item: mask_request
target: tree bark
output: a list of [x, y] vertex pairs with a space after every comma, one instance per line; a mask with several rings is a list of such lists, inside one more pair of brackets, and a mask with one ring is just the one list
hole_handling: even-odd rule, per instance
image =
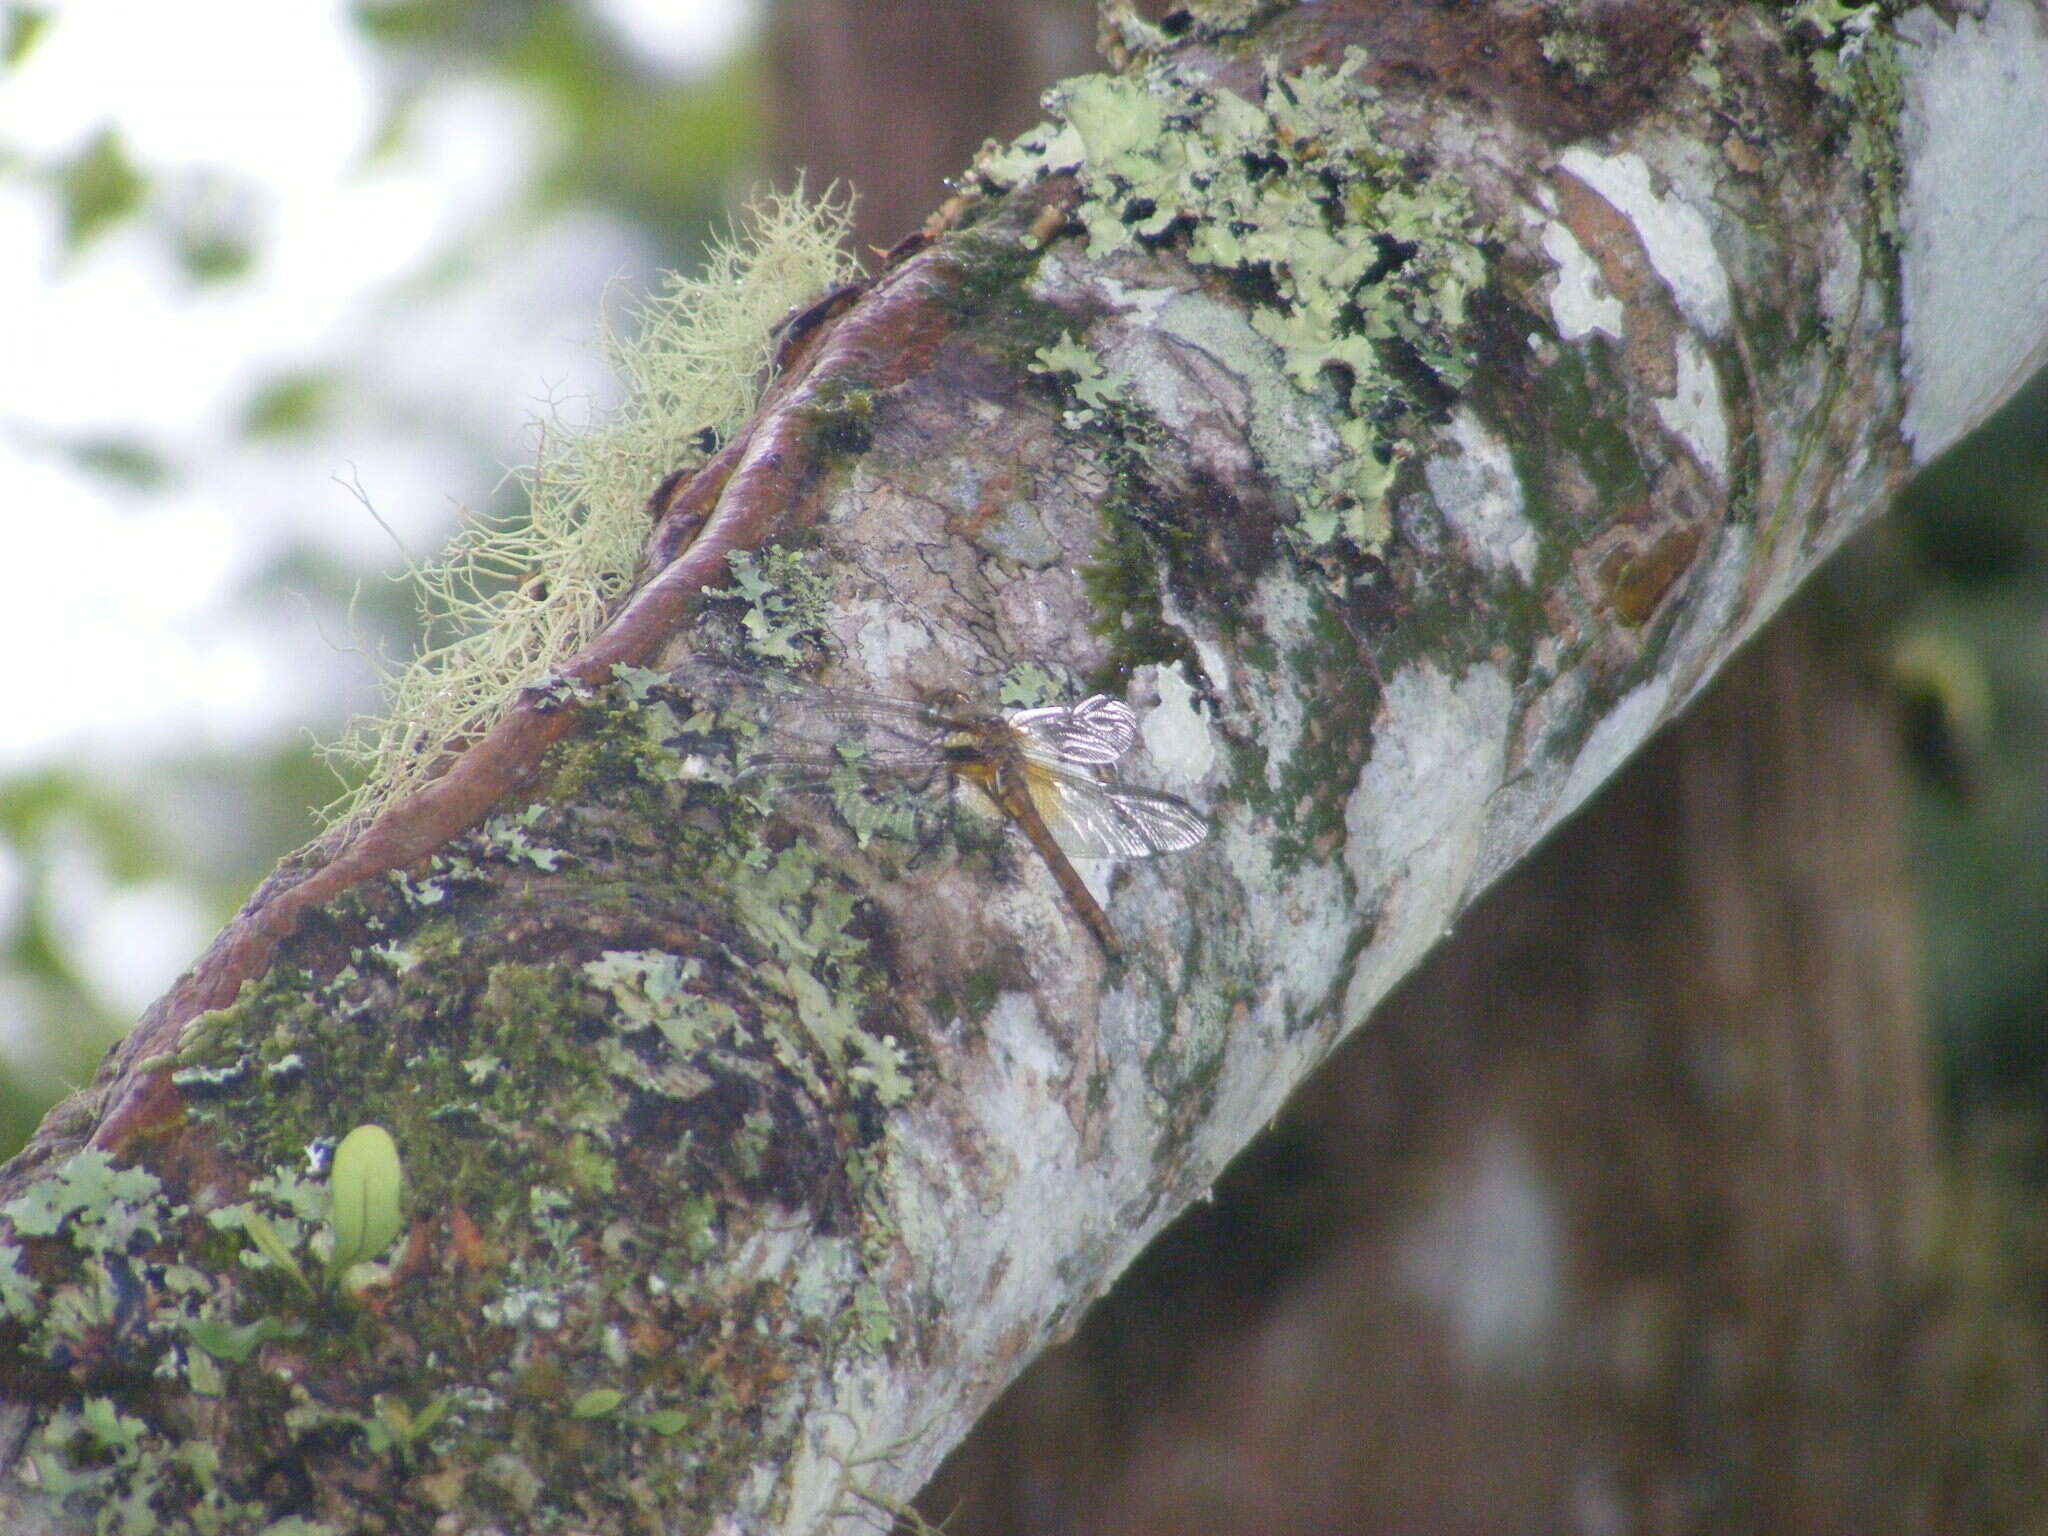
[[1130, 1269], [1074, 1341], [1035, 1363], [959, 1449], [918, 1503], [957, 1536], [1047, 1536], [1056, 1532], [1293, 1536], [1326, 1531], [1612, 1529], [1909, 1532], [2002, 1528], [2017, 1511], [1997, 1500], [2038, 1490], [2042, 1459], [2016, 1434], [2005, 1442], [2025, 1459], [1988, 1471], [1989, 1403], [1972, 1404], [1931, 1254], [1939, 1168], [1918, 1025], [1915, 932], [1899, 833], [1904, 791], [1891, 704], [1807, 605], [1770, 625], [1686, 718], [1639, 756], [1581, 815], [1484, 898], [1221, 1182], [1215, 1204], [1188, 1216]]
[[[1061, 123], [979, 163], [978, 182], [875, 280], [794, 323], [781, 376], [751, 426], [660, 498], [644, 581], [600, 638], [409, 803], [281, 872], [0, 1183], [18, 1254], [0, 1265], [22, 1481], [7, 1485], [20, 1529], [73, 1529], [96, 1506], [255, 1528], [267, 1519], [727, 1530], [848, 1528], [911, 1493], [1008, 1377], [1064, 1328], [1502, 872], [1584, 801], [1901, 479], [1994, 404], [2048, 338], [2048, 294], [1981, 282], [2039, 270], [2048, 176], [2008, 150], [2047, 134], [2048, 43], [2031, 4], [1822, 36], [1765, 6], [1616, 5], [1576, 32], [1514, 8], [1352, 3], [1126, 30], [1124, 73], [1072, 88]], [[804, 800], [761, 808], [704, 767], [686, 690], [655, 673], [762, 637], [900, 693], [994, 685], [1030, 659], [1142, 705], [1149, 772], [1214, 816], [1206, 850], [1100, 877], [1121, 957], [1100, 954], [1042, 867], [963, 834], [927, 858]], [[352, 1297], [318, 1273], [324, 1195], [298, 1177], [307, 1143], [369, 1122], [389, 1128], [405, 1161], [411, 1237], [385, 1278]], [[389, 1188], [352, 1174], [340, 1208], [377, 1210]], [[729, 554], [773, 545], [736, 588]]]

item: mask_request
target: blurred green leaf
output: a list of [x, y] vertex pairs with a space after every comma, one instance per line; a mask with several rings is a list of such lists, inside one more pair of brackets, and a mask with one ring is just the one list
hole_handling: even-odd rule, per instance
[[[687, 249], [721, 211], [735, 173], [755, 160], [766, 134], [759, 57], [749, 50], [699, 78], [681, 80], [647, 73], [580, 7], [507, 0], [487, 5], [415, 0], [411, 3], [363, 6], [357, 12], [367, 33], [384, 44], [473, 68], [480, 64], [545, 102], [559, 129], [544, 163], [535, 168], [532, 197], [537, 208], [576, 201], [608, 204], [675, 248]], [[378, 141], [386, 149], [404, 140], [411, 104], [395, 103]]]
[[244, 1207], [239, 1212], [241, 1227], [257, 1250], [272, 1264], [295, 1279], [304, 1290], [311, 1293], [313, 1288], [287, 1244], [270, 1220], [252, 1207]]
[[520, 31], [532, 11], [547, 4], [544, 0], [397, 0], [366, 0], [356, 6], [356, 24], [365, 35], [384, 44], [434, 50], [467, 57], [489, 52], [506, 33]]
[[19, 65], [39, 40], [50, 20], [50, 13], [46, 8], [26, 5], [10, 5], [6, 9], [4, 22], [0, 22], [0, 67], [13, 68]]
[[163, 487], [171, 479], [171, 467], [167, 460], [153, 448], [133, 437], [109, 436], [78, 438], [67, 446], [68, 456], [80, 467], [94, 474], [137, 490], [154, 490]]
[[104, 127], [78, 155], [58, 170], [58, 186], [63, 209], [63, 238], [66, 249], [74, 254], [112, 227], [135, 214], [148, 190], [148, 179], [134, 167], [116, 129]]
[[247, 274], [254, 266], [255, 252], [253, 245], [245, 239], [218, 231], [182, 232], [175, 243], [179, 263], [188, 276], [198, 283], [213, 283], [233, 280]]
[[133, 796], [74, 773], [52, 767], [0, 778], [0, 842], [19, 850], [47, 828], [58, 823], [83, 830], [106, 860], [113, 877], [121, 882], [148, 879], [165, 871], [162, 853], [150, 828], [146, 805]]
[[322, 424], [339, 382], [333, 371], [307, 370], [277, 375], [262, 383], [250, 396], [243, 410], [240, 429], [244, 436], [257, 439], [274, 439], [309, 434]]
[[220, 167], [186, 168], [166, 181], [155, 201], [175, 256], [187, 276], [200, 285], [230, 281], [247, 273], [254, 265], [258, 250], [256, 232], [266, 196], [246, 176]]
[[298, 1327], [275, 1317], [265, 1317], [248, 1324], [237, 1325], [222, 1319], [198, 1318], [187, 1325], [188, 1335], [198, 1347], [216, 1358], [232, 1363], [242, 1363], [262, 1343], [300, 1331]]

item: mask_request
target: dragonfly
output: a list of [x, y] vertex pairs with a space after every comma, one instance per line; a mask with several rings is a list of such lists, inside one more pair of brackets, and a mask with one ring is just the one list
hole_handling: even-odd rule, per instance
[[[678, 672], [678, 681], [722, 705], [741, 707], [777, 746], [747, 757], [741, 772], [807, 781], [818, 788], [849, 765], [859, 775], [915, 785], [944, 780], [973, 790], [1033, 846], [1071, 907], [1109, 958], [1119, 951], [1110, 921], [1071, 862], [1071, 858], [1138, 858], [1183, 851], [1201, 842], [1209, 832], [1207, 818], [1178, 796], [1122, 782], [1114, 770], [1137, 740], [1137, 717], [1123, 700], [1097, 693], [1075, 704], [1004, 710], [945, 706], [824, 685], [754, 667], [699, 659]], [[780, 749], [788, 739], [802, 744], [798, 751]]]

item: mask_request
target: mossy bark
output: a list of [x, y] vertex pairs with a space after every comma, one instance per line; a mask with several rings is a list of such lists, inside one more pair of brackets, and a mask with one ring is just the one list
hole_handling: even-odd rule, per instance
[[[647, 570], [604, 634], [412, 799], [284, 869], [1, 1182], [0, 1340], [14, 1404], [17, 1525], [313, 1529], [811, 1530], [860, 1524], [912, 1492], [1002, 1383], [1062, 1330], [1473, 901], [1667, 718], [1906, 472], [1887, 41], [1791, 32], [1776, 6], [1604, 6], [1560, 43], [1539, 11], [1351, 1], [1118, 25], [1118, 73], [1067, 87], [1060, 120], [981, 160], [962, 191], [874, 280], [791, 321], [780, 376], [753, 423], [655, 496]], [[1030, 857], [963, 826], [926, 849], [842, 801], [765, 797], [735, 782], [679, 665], [705, 650], [795, 660], [902, 695], [1068, 683], [1125, 693], [1146, 715], [1138, 772], [1200, 803], [1216, 827], [1202, 851], [1097, 875], [1121, 953], [1104, 955]], [[378, 1270], [328, 1275], [315, 1150], [362, 1124], [384, 1125], [402, 1154], [411, 1230]]]

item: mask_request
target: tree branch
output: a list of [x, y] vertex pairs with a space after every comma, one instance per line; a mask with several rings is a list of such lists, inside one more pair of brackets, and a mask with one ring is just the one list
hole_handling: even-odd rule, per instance
[[[1021, 1363], [1062, 1332], [1488, 885], [1588, 796], [1909, 472], [1989, 409], [2048, 339], [2048, 180], [2008, 146], [2048, 140], [2048, 51], [2034, 7], [1830, 30], [1764, 5], [1613, 5], [1576, 30], [1533, 10], [1350, 2], [1121, 29], [1125, 72], [1067, 84], [1054, 123], [982, 158], [959, 196], [875, 280], [798, 323], [787, 368], [750, 428], [658, 499], [648, 572], [602, 637], [410, 802], [281, 872], [0, 1182], [0, 1312], [18, 1446], [15, 1529], [81, 1529], [96, 1508], [258, 1530], [268, 1519], [576, 1523], [583, 1529], [853, 1529], [910, 1492]], [[1094, 873], [1121, 958], [1101, 953], [1042, 863], [962, 826], [930, 853], [888, 832], [888, 806], [761, 794], [684, 662], [778, 652], [898, 697], [1015, 692], [1052, 678], [1127, 695], [1144, 717], [1141, 775], [1202, 805], [1216, 832], [1197, 852]], [[328, 1191], [303, 1177], [305, 1150], [369, 1122], [389, 1129], [404, 1160], [411, 1237], [382, 1270], [320, 1280]], [[2007, 111], [1994, 143], [1955, 96]]]

